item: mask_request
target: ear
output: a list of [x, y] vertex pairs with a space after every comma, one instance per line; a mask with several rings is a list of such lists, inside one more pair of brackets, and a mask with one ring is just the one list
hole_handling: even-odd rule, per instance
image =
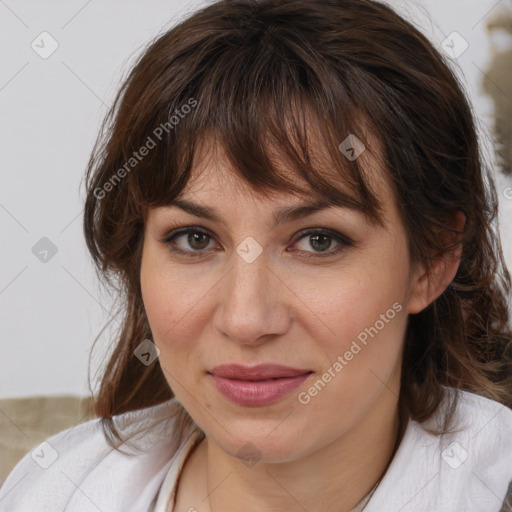
[[418, 263], [413, 268], [411, 272], [411, 290], [408, 303], [408, 312], [411, 314], [419, 313], [440, 296], [453, 280], [457, 272], [460, 262], [462, 251], [462, 246], [460, 239], [465, 227], [466, 219], [462, 212], [458, 211], [448, 220], [449, 227], [457, 232], [448, 231], [444, 231], [442, 236], [447, 245], [454, 243], [458, 243], [452, 250], [437, 254], [431, 261], [430, 269], [427, 271], [424, 265]]

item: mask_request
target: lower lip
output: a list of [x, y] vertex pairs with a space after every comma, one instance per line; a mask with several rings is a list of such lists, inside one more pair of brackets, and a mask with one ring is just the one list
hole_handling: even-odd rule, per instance
[[251, 406], [259, 406], [273, 403], [290, 393], [301, 385], [311, 374], [309, 373], [298, 376], [261, 381], [248, 381], [226, 378], [215, 375], [211, 375], [213, 378], [217, 388], [223, 395], [235, 403], [240, 405]]

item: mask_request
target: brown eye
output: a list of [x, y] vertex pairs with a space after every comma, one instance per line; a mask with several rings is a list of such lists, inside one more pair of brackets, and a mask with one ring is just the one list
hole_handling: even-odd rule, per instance
[[314, 249], [322, 252], [326, 250], [331, 246], [332, 242], [332, 237], [322, 234], [317, 235], [309, 236], [309, 243]]
[[[316, 229], [303, 232], [301, 236], [294, 245], [299, 246], [298, 249], [301, 252], [309, 253], [308, 257], [312, 258], [319, 257], [325, 257], [337, 254], [346, 248], [353, 245], [353, 243], [348, 237], [336, 232], [328, 230], [320, 230]], [[338, 247], [332, 250], [329, 250], [332, 246], [334, 242]], [[301, 249], [299, 242], [303, 244]]]
[[197, 250], [201, 250], [206, 248], [209, 242], [210, 238], [207, 234], [200, 232], [196, 232], [192, 233], [187, 233], [187, 242], [193, 249]]
[[210, 234], [197, 228], [187, 227], [173, 232], [162, 240], [160, 240], [174, 252], [190, 256], [200, 256], [207, 252], [208, 247], [212, 239]]

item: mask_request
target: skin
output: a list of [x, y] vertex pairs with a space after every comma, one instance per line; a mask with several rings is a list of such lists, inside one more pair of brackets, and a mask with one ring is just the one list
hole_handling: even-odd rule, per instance
[[[279, 226], [272, 225], [272, 211], [304, 202], [304, 198], [282, 193], [266, 196], [259, 195], [231, 174], [222, 152], [209, 153], [201, 152], [182, 198], [217, 209], [225, 224], [197, 217], [175, 206], [152, 208], [146, 220], [140, 278], [145, 307], [165, 377], [178, 399], [206, 436], [185, 464], [178, 488], [176, 511], [185, 512], [194, 507], [198, 512], [281, 511], [297, 512], [334, 510], [348, 512], [373, 488], [390, 459], [397, 434], [397, 412], [403, 344], [408, 314], [419, 312], [440, 295], [456, 273], [461, 252], [438, 260], [431, 274], [410, 261], [405, 233], [392, 192], [376, 163], [363, 153], [375, 190], [383, 203], [385, 227], [370, 222], [362, 212], [340, 207], [331, 208]], [[273, 404], [255, 407], [235, 405], [218, 391], [207, 371], [225, 362], [252, 365], [270, 362], [314, 371], [301, 387]], [[304, 405], [297, 398], [299, 392], [308, 390], [350, 347], [353, 340], [397, 303], [402, 307], [317, 395]], [[354, 244], [342, 246], [334, 238], [324, 253], [342, 247], [341, 252], [324, 258], [306, 258], [323, 253], [310, 235], [300, 238], [305, 228], [331, 229], [348, 237]], [[186, 233], [173, 242], [184, 251], [202, 254], [196, 258], [174, 253], [161, 240], [178, 227], [195, 226], [210, 231], [211, 237], [189, 245]], [[248, 264], [235, 250], [250, 235], [264, 250], [256, 260]], [[248, 467], [236, 454], [250, 442], [261, 454], [257, 464]]]

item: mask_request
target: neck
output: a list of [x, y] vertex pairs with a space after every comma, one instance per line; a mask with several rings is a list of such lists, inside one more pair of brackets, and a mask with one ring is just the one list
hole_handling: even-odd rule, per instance
[[211, 440], [205, 439], [202, 444], [202, 456], [206, 461], [202, 477], [204, 494], [208, 496], [209, 506], [204, 507], [206, 511], [238, 512], [242, 510], [249, 512], [261, 511], [318, 512], [328, 510], [340, 512], [350, 512], [378, 483], [386, 471], [396, 451], [404, 430], [398, 414], [398, 392], [385, 387], [381, 396], [359, 421], [342, 436], [318, 450], [301, 459], [277, 463], [266, 463], [261, 461], [251, 466], [228, 454]]

